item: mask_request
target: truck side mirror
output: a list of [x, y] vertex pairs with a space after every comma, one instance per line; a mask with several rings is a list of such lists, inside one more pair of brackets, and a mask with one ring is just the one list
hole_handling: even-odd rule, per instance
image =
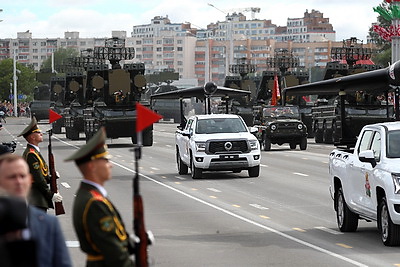
[[377, 165], [374, 154], [373, 150], [366, 150], [359, 153], [359, 160], [362, 162], [370, 163], [373, 166], [371, 167], [375, 167]]

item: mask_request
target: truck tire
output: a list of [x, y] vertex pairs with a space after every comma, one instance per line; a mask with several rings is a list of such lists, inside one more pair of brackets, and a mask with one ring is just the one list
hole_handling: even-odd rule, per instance
[[258, 165], [259, 166], [250, 167], [248, 170], [249, 177], [258, 177], [260, 172], [260, 166]]
[[295, 142], [291, 142], [289, 143], [290, 149], [294, 150], [295, 149], [296, 149], [297, 144]]
[[152, 146], [153, 144], [153, 131], [152, 127], [150, 127], [144, 130], [142, 135], [143, 141], [143, 146]]
[[318, 128], [317, 128], [315, 132], [315, 137], [314, 135], [315, 143], [322, 143], [323, 141], [323, 130]]
[[336, 203], [336, 213], [338, 228], [339, 228], [341, 232], [353, 232], [357, 230], [358, 224], [358, 219], [359, 219], [358, 215], [351, 211], [348, 207], [345, 200], [343, 192], [341, 186], [338, 190], [335, 203]]
[[79, 131], [72, 128], [70, 130], [70, 139], [73, 140], [79, 140]]
[[62, 126], [60, 122], [56, 121], [54, 123], [53, 121], [52, 128], [53, 133], [57, 134], [61, 134], [62, 128]]
[[180, 175], [184, 175], [188, 174], [188, 166], [182, 161], [180, 155], [179, 150], [180, 149], [176, 148], [176, 156], [178, 172]]
[[323, 131], [323, 135], [322, 140], [323, 138], [323, 143], [328, 144], [332, 144], [333, 142], [332, 129], [328, 129], [324, 124]]
[[302, 150], [306, 150], [307, 148], [307, 137], [302, 137], [300, 141], [300, 149]]
[[263, 139], [263, 147], [264, 151], [270, 151], [271, 149], [271, 141], [268, 137], [264, 136]]
[[380, 202], [378, 208], [378, 227], [380, 231], [382, 241], [385, 246], [395, 246], [400, 244], [400, 225], [397, 225], [392, 222], [389, 211], [388, 210], [387, 202], [385, 197], [383, 197]]
[[202, 169], [195, 167], [193, 155], [191, 158], [191, 176], [193, 179], [197, 179], [202, 177]]

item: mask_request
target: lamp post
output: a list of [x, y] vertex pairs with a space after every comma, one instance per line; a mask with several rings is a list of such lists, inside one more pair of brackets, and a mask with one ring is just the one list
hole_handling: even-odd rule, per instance
[[13, 72], [14, 90], [14, 98], [13, 96], [14, 102], [14, 114], [16, 118], [18, 116], [17, 109], [17, 81], [18, 77], [17, 76], [16, 61], [17, 55], [16, 57], [16, 52], [14, 49], [13, 64]]

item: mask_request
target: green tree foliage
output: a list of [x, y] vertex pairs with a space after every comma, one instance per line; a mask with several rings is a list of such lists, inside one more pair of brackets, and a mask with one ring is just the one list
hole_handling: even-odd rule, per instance
[[[55, 70], [58, 72], [62, 72], [63, 67], [66, 63], [68, 58], [71, 58], [79, 56], [79, 52], [74, 48], [59, 48], [58, 50], [54, 52], [54, 60]], [[44, 61], [43, 62], [41, 68], [43, 70], [51, 70], [52, 66], [52, 60], [50, 56], [49, 58]]]
[[[385, 40], [380, 37], [377, 33], [373, 31], [373, 27], [372, 26], [369, 30], [369, 37], [371, 38], [372, 42], [377, 44], [378, 48], [378, 52], [372, 55], [372, 60], [373, 60], [375, 64], [381, 65], [385, 67], [391, 62], [391, 42]], [[391, 25], [391, 21], [387, 20], [381, 15], [380, 14], [377, 18], [377, 25], [387, 28]], [[383, 8], [388, 9], [390, 4], [385, 1], [383, 1], [379, 6]]]
[[[18, 80], [17, 81], [17, 95], [23, 94], [27, 96], [27, 101], [32, 100], [33, 98], [33, 88], [38, 85], [35, 79], [35, 71], [31, 68], [21, 64], [20, 65], [17, 61], [16, 66], [17, 70], [20, 70], [17, 73]], [[14, 92], [13, 71], [13, 59], [10, 58], [0, 61], [0, 101], [9, 100], [10, 92]], [[10, 83], [12, 86], [11, 88]]]

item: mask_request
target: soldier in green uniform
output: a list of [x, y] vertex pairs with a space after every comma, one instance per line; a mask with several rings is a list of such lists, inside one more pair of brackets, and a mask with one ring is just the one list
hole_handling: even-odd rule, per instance
[[105, 142], [106, 136], [104, 126], [88, 141], [88, 143], [64, 161], [69, 161], [74, 160], [76, 164], [83, 176], [83, 179], [77, 192], [73, 207], [73, 222], [75, 230], [79, 240], [81, 249], [87, 254], [87, 267], [95, 267], [99, 266], [120, 267], [135, 266], [130, 256], [134, 249], [119, 213], [116, 208], [107, 197], [107, 192], [104, 187], [105, 182], [111, 179], [111, 170], [112, 166], [108, 159], [109, 157]]
[[27, 161], [31, 173], [33, 178], [33, 184], [28, 198], [29, 204], [45, 211], [50, 208], [54, 208], [53, 202], [62, 202], [62, 196], [58, 193], [52, 193], [48, 185], [50, 182], [49, 169], [45, 160], [40, 152], [39, 143], [43, 142], [43, 135], [41, 131], [38, 127], [36, 118], [33, 116], [30, 123], [17, 137], [23, 136], [28, 143], [26, 148], [23, 154], [23, 158]]

